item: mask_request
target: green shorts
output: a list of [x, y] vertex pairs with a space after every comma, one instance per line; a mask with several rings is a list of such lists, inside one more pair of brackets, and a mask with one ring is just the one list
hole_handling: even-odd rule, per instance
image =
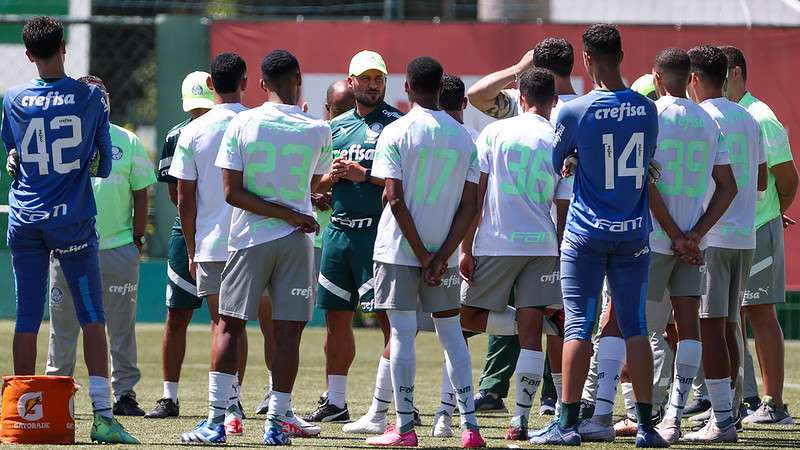
[[167, 268], [168, 280], [166, 288], [166, 306], [170, 309], [199, 309], [203, 303], [203, 298], [197, 296], [197, 290], [196, 283], [190, 273], [186, 243], [182, 231], [178, 229], [172, 229], [170, 235], [168, 253], [168, 264]]
[[338, 310], [355, 311], [360, 304], [362, 311], [370, 312], [374, 311], [373, 250], [377, 232], [377, 227], [353, 230], [346, 230], [331, 224], [324, 230], [317, 294], [317, 305], [323, 310]]

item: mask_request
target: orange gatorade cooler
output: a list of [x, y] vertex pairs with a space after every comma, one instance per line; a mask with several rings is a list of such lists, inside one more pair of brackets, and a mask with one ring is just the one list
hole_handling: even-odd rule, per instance
[[74, 410], [73, 396], [77, 389], [72, 377], [60, 376], [4, 376], [3, 380], [2, 401], [2, 412], [0, 416], [0, 443], [36, 444], [73, 444], [75, 435]]

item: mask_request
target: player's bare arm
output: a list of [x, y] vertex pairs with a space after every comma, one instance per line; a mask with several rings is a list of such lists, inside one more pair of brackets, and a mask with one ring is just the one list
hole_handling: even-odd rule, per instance
[[141, 253], [143, 244], [141, 242], [140, 237], [144, 236], [148, 218], [148, 204], [149, 204], [147, 188], [132, 191], [133, 209], [133, 229], [134, 243], [139, 251]]
[[715, 165], [712, 171], [712, 177], [716, 186], [706, 210], [692, 229], [686, 236], [693, 240], [699, 242], [722, 216], [736, 197], [738, 190], [731, 166], [728, 164], [723, 165]]
[[388, 204], [404, 236], [408, 241], [415, 255], [423, 268], [427, 268], [432, 260], [434, 255], [425, 248], [410, 212], [405, 202], [402, 181], [397, 179], [389, 178], [385, 179], [386, 185], [384, 194]]
[[190, 274], [196, 278], [196, 266], [194, 261], [195, 249], [196, 245], [195, 239], [197, 212], [197, 204], [196, 200], [197, 184], [196, 180], [183, 180], [179, 179], [177, 185], [177, 206], [181, 223], [181, 228], [185, 239], [188, 257]]
[[243, 183], [243, 172], [229, 169], [223, 169], [223, 186], [225, 193], [226, 202], [234, 206], [265, 217], [273, 217], [281, 219], [298, 228], [305, 233], [317, 233], [319, 230], [319, 225], [313, 217], [299, 213], [287, 207], [274, 203], [266, 201], [244, 188]]
[[[464, 185], [460, 202], [455, 214], [445, 241], [435, 255], [425, 275], [425, 280], [428, 284], [437, 285], [441, 282], [441, 278], [447, 268], [447, 260], [456, 250], [468, 231], [476, 222], [476, 218], [478, 215], [478, 184], [467, 181]], [[481, 174], [481, 179], [485, 177], [488, 181], [488, 176]]]
[[488, 188], [488, 174], [481, 172], [477, 192], [477, 211], [461, 243], [461, 253], [459, 261], [459, 274], [468, 284], [472, 285], [475, 266], [475, 259], [473, 253], [473, 247], [475, 235], [483, 213], [486, 192]]
[[758, 183], [757, 188], [759, 192], [764, 192], [767, 188], [767, 181], [768, 177], [767, 172], [767, 167], [766, 163], [761, 163], [758, 167]]
[[529, 50], [517, 64], [486, 76], [481, 79], [468, 89], [467, 95], [469, 100], [472, 105], [482, 112], [494, 118], [504, 118], [509, 115], [511, 108], [511, 98], [501, 91], [516, 79], [517, 75], [531, 67], [533, 63], [533, 50]]
[[790, 160], [773, 166], [769, 169], [775, 179], [775, 185], [777, 193], [781, 212], [783, 216], [783, 221], [784, 227], [797, 223], [785, 214], [785, 213], [792, 204], [796, 194], [798, 186], [798, 173], [793, 161]]
[[554, 203], [556, 207], [556, 226], [557, 236], [559, 249], [562, 241], [568, 213], [570, 204], [570, 200], [560, 199], [554, 199]]

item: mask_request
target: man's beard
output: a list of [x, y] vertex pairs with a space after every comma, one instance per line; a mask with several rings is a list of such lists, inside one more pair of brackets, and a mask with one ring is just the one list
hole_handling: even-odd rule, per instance
[[363, 106], [370, 107], [374, 107], [378, 105], [383, 102], [386, 93], [382, 93], [378, 98], [374, 100], [365, 94], [354, 93], [355, 99], [357, 103]]

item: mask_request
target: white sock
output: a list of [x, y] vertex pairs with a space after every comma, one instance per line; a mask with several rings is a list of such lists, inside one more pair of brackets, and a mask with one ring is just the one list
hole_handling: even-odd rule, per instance
[[347, 376], [345, 375], [327, 375], [328, 385], [328, 402], [340, 408], [344, 408], [346, 404]]
[[234, 397], [238, 379], [235, 374], [229, 374], [218, 372], [209, 372], [209, 388], [208, 423], [223, 423], [225, 414], [231, 402], [230, 398]]
[[447, 360], [445, 357], [445, 361], [442, 365], [442, 372], [440, 390], [440, 404], [439, 411], [447, 414], [452, 417], [457, 406], [456, 395], [455, 390], [450, 379], [449, 372], [453, 369], [448, 369]]
[[268, 370], [268, 383], [267, 392], [271, 392], [272, 391], [273, 383], [272, 375], [271, 371]]
[[563, 384], [562, 373], [551, 373], [552, 379], [557, 395], [559, 401], [563, 399]]
[[177, 402], [178, 394], [179, 382], [163, 381], [163, 391], [162, 398], [167, 398]]
[[486, 331], [487, 334], [505, 336], [517, 334], [516, 309], [510, 306], [507, 306], [505, 311], [499, 312], [490, 311], [487, 318]]
[[240, 390], [239, 377], [238, 372], [235, 375], [235, 379], [234, 390], [230, 398], [229, 407], [234, 405], [238, 409]]
[[393, 393], [389, 358], [380, 357], [379, 363], [376, 374], [376, 379], [373, 399], [368, 414], [375, 416], [385, 416], [392, 401], [392, 395]]
[[621, 338], [617, 337], [606, 336], [600, 338], [598, 342], [597, 365], [598, 369], [597, 386], [597, 395], [595, 411], [595, 415], [607, 415], [613, 412], [614, 401], [616, 394], [617, 385], [625, 359], [626, 351], [625, 341]]
[[675, 418], [679, 423], [682, 418], [684, 408], [696, 374], [701, 362], [702, 352], [702, 346], [701, 342], [694, 340], [680, 340], [677, 345], [675, 361], [675, 374], [673, 382], [668, 406], [665, 415], [666, 418]]
[[730, 377], [719, 379], [714, 379], [706, 378], [706, 384], [708, 391], [710, 400], [712, 405], [713, 413], [716, 423], [725, 427], [732, 417], [732, 399], [730, 385]]
[[279, 420], [287, 417], [292, 410], [291, 397], [291, 393], [286, 393], [273, 390], [272, 394], [269, 401], [268, 416], [267, 414], [268, 420], [279, 419]]
[[544, 355], [542, 351], [537, 351], [526, 349], [521, 349], [517, 360], [515, 372], [516, 386], [516, 405], [513, 417], [522, 417], [522, 425], [527, 425], [528, 418], [533, 401], [533, 398], [539, 387], [544, 370]]
[[97, 376], [89, 376], [89, 395], [92, 403], [93, 413], [99, 414], [105, 417], [109, 418], [113, 417], [113, 413], [110, 388], [108, 378]]
[[433, 318], [434, 325], [438, 339], [444, 350], [447, 362], [446, 366], [449, 371], [449, 377], [455, 389], [461, 420], [462, 429], [478, 430], [475, 414], [472, 378], [472, 370], [470, 354], [463, 335], [460, 323], [460, 317], [457, 315], [452, 317], [442, 318]]
[[404, 311], [388, 310], [387, 314], [391, 325], [390, 350], [390, 361], [391, 375], [397, 420], [396, 425], [399, 433], [404, 433], [414, 429], [413, 415], [414, 411], [414, 383], [416, 368], [416, 358], [414, 342], [417, 330], [416, 311]]
[[626, 382], [621, 384], [621, 392], [626, 413], [629, 418], [634, 419], [636, 418], [636, 403], [632, 383]]

